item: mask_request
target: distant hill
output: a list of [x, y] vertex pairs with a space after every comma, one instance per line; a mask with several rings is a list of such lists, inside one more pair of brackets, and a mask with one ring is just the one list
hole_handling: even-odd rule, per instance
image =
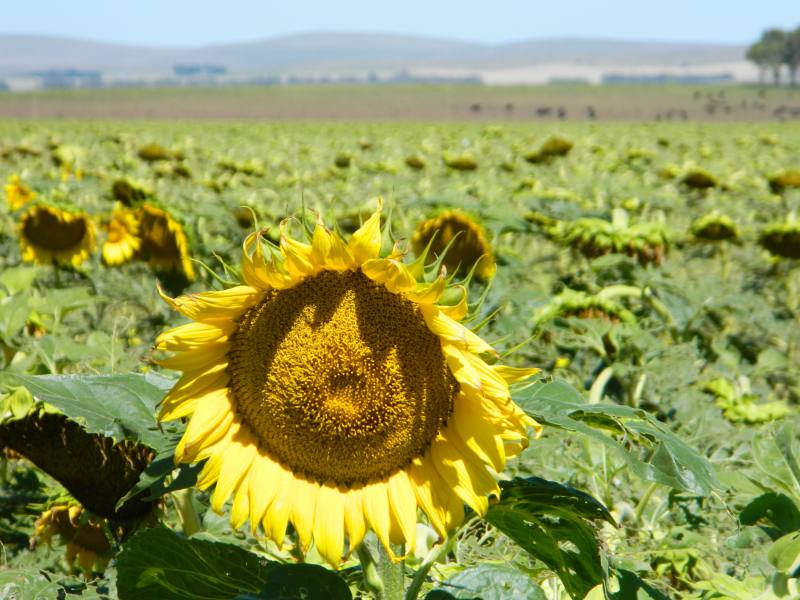
[[636, 42], [601, 39], [534, 39], [494, 45], [481, 44], [440, 38], [367, 33], [342, 33], [318, 32], [270, 38], [258, 41], [181, 49], [131, 46], [67, 38], [36, 35], [0, 35], [0, 76], [15, 76], [52, 69], [98, 70], [107, 76], [154, 76], [170, 74], [175, 64], [211, 64], [223, 66], [232, 74], [343, 73], [370, 70], [426, 69], [467, 70], [518, 68], [552, 63], [614, 67], [658, 66], [673, 67], [712, 65], [742, 62], [745, 50], [744, 46], [701, 44]]

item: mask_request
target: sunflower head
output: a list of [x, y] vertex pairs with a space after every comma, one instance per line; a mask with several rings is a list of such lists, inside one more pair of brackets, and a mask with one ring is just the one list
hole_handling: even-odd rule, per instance
[[110, 559], [111, 547], [105, 533], [103, 525], [104, 519], [90, 515], [78, 504], [61, 503], [53, 506], [42, 513], [35, 523], [34, 537], [31, 543], [40, 542], [51, 545], [53, 536], [57, 536], [66, 546], [66, 559], [71, 569], [77, 560], [78, 566], [87, 578], [94, 572], [104, 571]]
[[419, 508], [442, 537], [463, 519], [465, 503], [482, 515], [487, 509], [488, 497], [500, 494], [494, 475], [528, 443], [527, 428], [536, 424], [511, 401], [508, 385], [537, 371], [489, 364], [493, 348], [459, 322], [467, 315], [466, 290], [454, 307], [439, 304], [448, 284], [444, 274], [420, 284], [412, 273], [423, 270], [420, 261], [406, 266], [399, 248], [381, 258], [380, 208], [346, 241], [318, 221], [308, 242], [291, 238], [282, 224], [279, 246], [265, 246], [260, 232], [249, 235], [243, 244], [242, 285], [225, 290], [164, 300], [193, 322], [165, 332], [157, 340], [157, 349], [175, 353], [160, 364], [184, 372], [161, 406], [161, 420], [191, 417], [176, 451], [177, 462], [206, 462], [197, 482], [202, 489], [216, 484], [211, 505], [218, 512], [232, 496], [231, 520], [235, 528], [247, 523], [282, 545], [290, 521], [303, 550], [313, 542], [321, 555], [334, 566], [360, 543], [371, 528], [384, 545], [407, 543], [413, 551]]
[[140, 251], [142, 256], [154, 270], [159, 271], [176, 273], [190, 281], [194, 279], [194, 270], [189, 252], [188, 240], [183, 228], [167, 211], [149, 204], [145, 204], [139, 208], [136, 214], [139, 226]]
[[710, 214], [701, 217], [694, 221], [691, 227], [691, 234], [698, 240], [706, 242], [717, 242], [726, 241], [737, 242], [740, 238], [739, 228], [733, 220], [723, 215]]
[[23, 183], [18, 175], [10, 175], [8, 182], [4, 187], [7, 204], [11, 210], [18, 210], [36, 198], [37, 194], [33, 191], [24, 183]]
[[493, 277], [496, 267], [491, 245], [482, 226], [463, 212], [452, 210], [448, 210], [433, 218], [425, 221], [418, 226], [412, 237], [412, 244], [415, 254], [421, 256], [427, 252], [427, 263], [434, 262], [437, 257], [443, 257], [442, 261], [450, 273], [466, 274], [473, 269], [476, 276], [484, 280]]
[[111, 219], [104, 226], [107, 236], [102, 248], [102, 254], [103, 262], [108, 266], [118, 266], [131, 261], [139, 250], [141, 242], [138, 236], [139, 226], [135, 213], [125, 209], [117, 208]]
[[760, 232], [757, 243], [774, 256], [784, 258], [796, 259], [800, 258], [800, 223], [794, 222], [771, 224]]
[[94, 251], [96, 244], [95, 226], [89, 216], [81, 212], [69, 212], [47, 204], [39, 204], [30, 208], [22, 214], [19, 226], [19, 234], [22, 260], [42, 264], [56, 264], [78, 268]]

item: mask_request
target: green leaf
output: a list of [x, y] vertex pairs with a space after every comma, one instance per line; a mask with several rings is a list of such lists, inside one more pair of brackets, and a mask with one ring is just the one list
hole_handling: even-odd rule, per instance
[[189, 539], [163, 527], [142, 530], [125, 543], [117, 559], [117, 591], [120, 600], [195, 600], [199, 598], [206, 600], [228, 600], [244, 593], [258, 594], [274, 564], [236, 545], [193, 538]]
[[334, 572], [318, 565], [308, 564], [275, 564], [269, 571], [265, 583], [259, 595], [249, 594], [240, 596], [235, 600], [352, 600], [352, 595], [346, 582]]
[[613, 574], [619, 589], [615, 592], [609, 594], [609, 600], [669, 600], [668, 596], [653, 587], [644, 581], [635, 573], [631, 571], [623, 569], [615, 569]]
[[643, 479], [656, 482], [681, 490], [706, 495], [717, 485], [709, 462], [644, 410], [625, 406], [599, 403], [587, 404], [579, 393], [565, 382], [557, 380], [552, 382], [538, 382], [514, 395], [515, 401], [530, 415], [543, 424], [583, 434], [618, 452], [624, 459], [633, 473]]
[[485, 519], [513, 540], [534, 557], [556, 572], [570, 595], [575, 598], [581, 598], [605, 578], [600, 555], [600, 547], [593, 521], [603, 520], [614, 524], [614, 520], [606, 508], [594, 498], [570, 487], [535, 477], [525, 479], [516, 479], [510, 482], [501, 482], [502, 493], [500, 501], [490, 507]]
[[426, 600], [452, 598], [482, 600], [506, 600], [510, 598], [516, 598], [530, 600], [546, 600], [546, 596], [540, 587], [525, 573], [511, 565], [490, 563], [484, 563], [476, 567], [469, 568], [458, 573], [446, 582], [443, 590], [435, 590], [445, 595], [434, 596], [432, 592], [426, 596]]
[[780, 572], [793, 574], [798, 567], [798, 562], [800, 559], [800, 532], [796, 531], [784, 536], [777, 540], [770, 548], [768, 554], [768, 561]]
[[755, 525], [762, 520], [772, 524], [777, 532], [768, 532], [773, 539], [782, 535], [800, 530], [800, 511], [795, 503], [786, 495], [773, 492], [767, 492], [753, 499], [739, 514], [739, 521], [744, 525]]
[[752, 450], [755, 463], [771, 482], [775, 486], [797, 502], [800, 502], [800, 470], [794, 449], [798, 434], [793, 423], [786, 423], [778, 427], [759, 432], [754, 435], [752, 443]]
[[170, 380], [154, 375], [127, 374], [90, 376], [76, 375], [45, 375], [41, 376], [21, 375], [15, 376], [36, 398], [53, 406], [70, 418], [82, 424], [88, 432], [110, 437], [118, 441], [128, 438], [133, 438], [160, 452], [168, 442], [164, 434], [160, 432], [155, 417], [155, 408], [172, 384]]
[[0, 598], [16, 600], [50, 600], [56, 598], [61, 587], [55, 582], [49, 580], [42, 572], [30, 570], [14, 570], [0, 571]]

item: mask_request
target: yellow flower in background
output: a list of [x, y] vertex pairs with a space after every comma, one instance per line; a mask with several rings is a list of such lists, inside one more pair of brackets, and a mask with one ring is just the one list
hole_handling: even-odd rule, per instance
[[20, 247], [23, 260], [43, 264], [55, 263], [65, 266], [78, 267], [90, 257], [96, 246], [95, 226], [89, 216], [81, 212], [72, 213], [53, 206], [42, 204], [31, 207], [22, 214], [19, 227]]
[[166, 211], [151, 205], [145, 204], [137, 212], [139, 227], [140, 250], [143, 258], [149, 262], [152, 269], [160, 271], [172, 271], [180, 273], [189, 280], [194, 279], [194, 270], [189, 252], [188, 241], [182, 226]]
[[4, 187], [7, 204], [11, 210], [18, 210], [36, 198], [37, 194], [21, 181], [19, 175], [10, 175], [8, 182]]
[[487, 239], [483, 227], [461, 211], [448, 210], [436, 217], [423, 222], [417, 228], [412, 237], [412, 244], [415, 254], [420, 255], [430, 246], [428, 257], [429, 264], [445, 252], [443, 262], [449, 272], [466, 274], [475, 266], [475, 276], [485, 280], [494, 276], [496, 268], [491, 246]]
[[413, 274], [422, 264], [404, 265], [398, 249], [381, 259], [380, 207], [346, 242], [318, 221], [309, 244], [289, 237], [282, 224], [280, 245], [265, 258], [259, 232], [248, 236], [243, 245], [243, 285], [224, 290], [163, 299], [193, 322], [160, 334], [155, 347], [175, 354], [159, 364], [184, 372], [162, 403], [160, 420], [191, 417], [176, 451], [176, 462], [190, 463], [206, 460], [197, 484], [204, 489], [216, 484], [210, 504], [218, 513], [232, 496], [231, 520], [237, 529], [248, 521], [254, 533], [260, 526], [280, 547], [290, 521], [304, 550], [313, 542], [318, 552], [334, 567], [373, 530], [385, 548], [404, 543], [413, 552], [419, 507], [441, 537], [464, 520], [464, 504], [485, 515], [490, 497], [500, 495], [495, 475], [503, 470], [507, 457], [518, 454], [528, 443], [527, 428], [539, 426], [510, 400], [509, 385], [538, 371], [488, 364], [481, 355], [496, 355], [492, 347], [459, 322], [467, 315], [466, 292], [454, 307], [438, 304], [448, 285], [443, 275], [432, 283], [418, 283]]
[[59, 536], [66, 547], [66, 560], [72, 570], [76, 559], [80, 569], [88, 579], [93, 572], [104, 572], [111, 556], [111, 547], [106, 536], [101, 518], [92, 516], [88, 516], [79, 504], [59, 504], [42, 513], [35, 523], [34, 540], [51, 545], [53, 536]]
[[109, 266], [116, 266], [124, 264], [132, 260], [140, 248], [141, 242], [138, 237], [139, 226], [134, 212], [119, 209], [114, 212], [112, 219], [105, 226], [107, 238], [102, 247], [102, 255], [104, 263]]

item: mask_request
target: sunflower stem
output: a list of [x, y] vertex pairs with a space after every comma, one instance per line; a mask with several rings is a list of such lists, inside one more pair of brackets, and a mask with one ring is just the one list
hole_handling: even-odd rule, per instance
[[174, 491], [171, 496], [180, 520], [184, 534], [190, 536], [203, 530], [201, 522], [193, 503], [193, 493], [191, 488]]
[[365, 543], [361, 543], [355, 550], [361, 563], [365, 586], [371, 592], [378, 598], [383, 598], [384, 588], [384, 584], [378, 571], [377, 565], [373, 557]]
[[[379, 543], [378, 548], [378, 571], [384, 584], [383, 600], [402, 600], [405, 591], [404, 570], [404, 562], [394, 559], [383, 545]], [[395, 556], [402, 556], [404, 552], [402, 547], [392, 544], [391, 551]]]
[[405, 594], [405, 600], [416, 600], [426, 579], [428, 574], [435, 563], [442, 559], [450, 550], [452, 543], [455, 537], [450, 535], [443, 543], [431, 549], [418, 569], [415, 573], [409, 586]]

